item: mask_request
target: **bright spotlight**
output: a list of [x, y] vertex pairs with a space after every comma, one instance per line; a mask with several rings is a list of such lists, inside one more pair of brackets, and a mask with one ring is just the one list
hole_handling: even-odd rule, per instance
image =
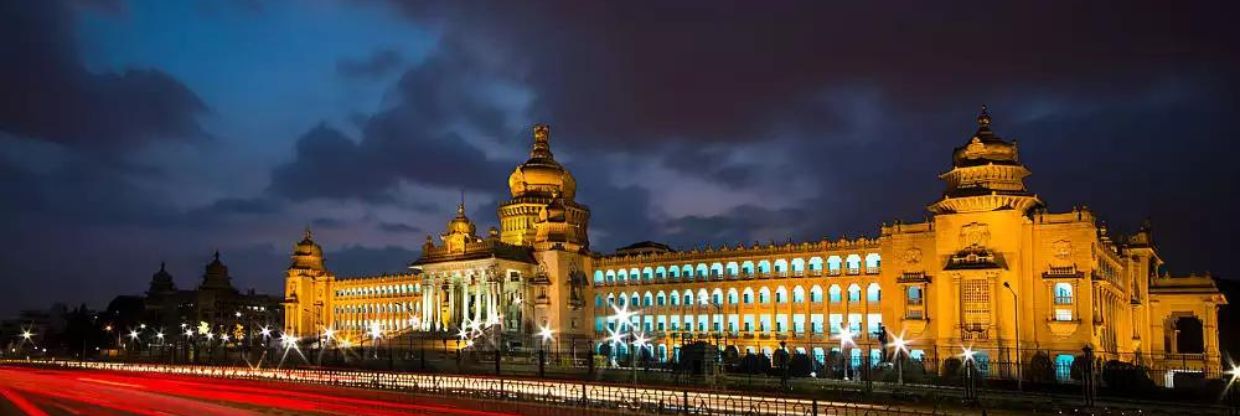
[[543, 342], [549, 341], [553, 335], [553, 330], [548, 326], [541, 326], [538, 334], [541, 338]]

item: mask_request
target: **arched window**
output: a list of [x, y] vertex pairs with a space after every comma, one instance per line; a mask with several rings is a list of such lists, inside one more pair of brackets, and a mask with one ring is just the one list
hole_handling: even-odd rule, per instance
[[739, 296], [738, 292], [736, 288], [730, 288], [727, 293], [727, 302], [730, 304], [737, 304], [739, 300]]
[[607, 306], [611, 306], [615, 305], [615, 295], [609, 293], [607, 297]]
[[707, 278], [709, 275], [709, 269], [705, 264], [699, 263], [695, 270], [695, 278], [699, 279]]
[[662, 266], [658, 266], [655, 270], [655, 277], [660, 280], [663, 280], [667, 278], [667, 271], [666, 267]]
[[788, 262], [784, 259], [777, 259], [773, 265], [773, 270], [776, 274], [781, 275], [786, 275], [788, 271]]
[[675, 266], [671, 266], [668, 270], [668, 276], [670, 280], [675, 281], [679, 280], [680, 276], [680, 269]]
[[734, 278], [739, 274], [739, 268], [737, 262], [728, 262], [725, 266], [725, 271], [728, 276]]
[[669, 297], [671, 305], [676, 306], [674, 305], [679, 305], [681, 299], [678, 291], [674, 290], [673, 289], [670, 293]]
[[604, 283], [604, 275], [602, 270], [596, 270], [594, 274], [594, 283], [596, 284], [600, 284]]
[[1056, 283], [1054, 287], [1054, 303], [1057, 305], [1071, 305], [1074, 301], [1072, 284], [1068, 283]]
[[683, 300], [683, 304], [686, 306], [690, 306], [695, 304], [694, 300], [694, 296], [692, 292], [693, 291], [688, 290], [684, 293]]
[[805, 301], [805, 292], [802, 286], [795, 286], [793, 290], [792, 297], [792, 303], [801, 303]]
[[881, 299], [881, 289], [878, 283], [870, 283], [867, 288], [867, 298], [868, 302], [879, 302]]
[[868, 253], [865, 258], [866, 274], [875, 274], [879, 273], [880, 268], [881, 264], [881, 258], [879, 254], [875, 253]]
[[630, 305], [635, 306], [641, 305], [640, 304], [640, 300], [639, 295], [637, 292], [633, 292], [631, 296], [631, 301]]
[[723, 305], [723, 293], [721, 289], [717, 288], [712, 291], [711, 297], [711, 303], [715, 305]]
[[659, 291], [656, 296], [656, 305], [659, 306], [664, 306], [666, 303], [666, 293], [662, 291]]
[[720, 263], [713, 263], [710, 267], [710, 273], [712, 278], [719, 278], [723, 276], [723, 265]]
[[815, 303], [819, 303], [823, 301], [823, 291], [821, 287], [815, 284], [810, 291], [810, 301]]
[[692, 281], [694, 277], [693, 272], [693, 267], [687, 264], [682, 266], [681, 271], [681, 275], [682, 279], [688, 280]]
[[811, 275], [820, 275], [823, 269], [823, 258], [815, 256], [810, 258], [808, 262], [808, 270]]
[[855, 284], [851, 284], [848, 288], [848, 298], [849, 302], [860, 302], [861, 290], [859, 285]]
[[838, 256], [830, 256], [827, 260], [827, 268], [830, 275], [838, 275], [841, 273], [842, 265], [842, 259]]
[[787, 303], [787, 291], [785, 287], [779, 285], [775, 292], [775, 303]]
[[698, 290], [697, 297], [697, 301], [701, 304], [706, 304], [710, 302], [709, 295], [707, 291], [703, 288]]
[[650, 267], [645, 267], [642, 271], [642, 276], [645, 281], [650, 282], [648, 281], [653, 281], [654, 276], [654, 272], [652, 268]]
[[831, 303], [838, 303], [842, 301], [841, 295], [841, 291], [840, 286], [836, 285], [831, 285], [829, 288], [829, 298]]
[[618, 305], [622, 307], [628, 305], [628, 298], [626, 294], [623, 293], [622, 292], [618, 298]]
[[758, 264], [758, 274], [769, 274], [771, 271], [770, 262], [766, 260], [761, 260]]
[[847, 269], [847, 273], [851, 275], [859, 274], [861, 270], [861, 257], [856, 254], [851, 254], [847, 256], [845, 261], [845, 265]]
[[617, 282], [622, 284], [627, 282], [628, 278], [628, 273], [626, 270], [622, 269], [617, 271]]
[[761, 287], [758, 293], [758, 302], [761, 304], [766, 304], [770, 302], [770, 290], [766, 287]]
[[741, 266], [741, 274], [748, 276], [752, 276], [754, 273], [754, 265], [752, 261], [744, 261]]
[[652, 306], [653, 304], [653, 296], [651, 292], [647, 291], [644, 295], [643, 300], [643, 306]]
[[639, 270], [635, 268], [633, 268], [629, 270], [629, 280], [635, 283], [640, 283], [641, 281], [641, 275]]
[[744, 304], [753, 304], [754, 293], [752, 288], [747, 288], [743, 292], [742, 300]]
[[791, 270], [794, 276], [799, 276], [804, 274], [805, 270], [805, 263], [804, 259], [800, 258], [794, 258], [790, 264]]

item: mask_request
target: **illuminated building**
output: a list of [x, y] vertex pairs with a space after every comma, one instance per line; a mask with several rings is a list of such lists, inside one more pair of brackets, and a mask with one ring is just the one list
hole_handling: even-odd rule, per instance
[[374, 320], [397, 332], [411, 329], [401, 320], [419, 323], [413, 330], [448, 331], [500, 322], [512, 341], [531, 342], [540, 325], [555, 328], [561, 339], [585, 340], [612, 353], [627, 353], [627, 344], [603, 342], [616, 327], [613, 317], [616, 307], [634, 310], [631, 324], [650, 338], [647, 353], [659, 360], [671, 360], [685, 341], [702, 340], [746, 352], [771, 354], [781, 346], [823, 360], [834, 348], [857, 362], [881, 357], [880, 332], [901, 336], [914, 358], [937, 354], [941, 360], [970, 347], [979, 363], [1017, 361], [1016, 343], [1026, 364], [1036, 350], [1055, 354], [1048, 358], [1062, 366], [1088, 345], [1099, 359], [1117, 359], [1157, 368], [1196, 370], [1220, 368], [1216, 309], [1227, 302], [1208, 276], [1172, 277], [1165, 272], [1148, 224], [1131, 236], [1111, 236], [1105, 224], [1084, 206], [1054, 213], [1022, 182], [1031, 172], [1019, 161], [1017, 143], [1001, 139], [991, 129], [991, 117], [983, 110], [975, 134], [952, 154], [952, 168], [940, 176], [947, 186], [941, 198], [927, 206], [930, 215], [925, 222], [884, 224], [874, 237], [781, 243], [742, 244], [678, 251], [660, 243], [641, 242], [604, 255], [589, 251], [587, 232], [589, 210], [575, 201], [576, 181], [551, 155], [547, 127], [537, 125], [531, 159], [517, 168], [509, 179], [512, 199], [498, 207], [500, 228], [480, 238], [461, 207], [438, 243], [428, 240], [411, 273], [370, 278], [335, 279], [323, 266], [321, 250], [308, 238], [298, 245], [288, 276], [288, 330], [305, 335], [330, 327], [361, 331]]

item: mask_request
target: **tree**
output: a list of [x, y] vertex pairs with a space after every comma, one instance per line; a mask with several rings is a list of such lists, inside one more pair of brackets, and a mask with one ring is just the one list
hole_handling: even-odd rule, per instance
[[1136, 395], [1148, 394], [1155, 391], [1157, 387], [1153, 381], [1149, 378], [1147, 369], [1141, 366], [1115, 360], [1110, 360], [1103, 365], [1101, 378], [1108, 390], [1123, 394]]
[[944, 360], [942, 364], [942, 376], [950, 378], [961, 374], [962, 364], [961, 360], [955, 357], [951, 357]]

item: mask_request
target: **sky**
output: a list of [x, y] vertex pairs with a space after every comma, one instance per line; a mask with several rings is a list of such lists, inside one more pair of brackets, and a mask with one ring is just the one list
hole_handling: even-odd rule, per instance
[[213, 252], [219, 249], [237, 288], [279, 294], [292, 247], [309, 225], [337, 276], [402, 271], [428, 234], [440, 234], [464, 191], [469, 215], [482, 229], [496, 224], [495, 208], [507, 195], [507, 174], [528, 156], [532, 124], [550, 123], [552, 148], [580, 184], [577, 199], [591, 208], [591, 248], [602, 253], [641, 240], [662, 241], [680, 249], [743, 242], [875, 236], [882, 222], [923, 220], [944, 186], [936, 177], [950, 167], [950, 150], [968, 141], [980, 106], [988, 104], [997, 134], [1019, 142], [1022, 160], [1033, 173], [1026, 183], [1056, 212], [1084, 204], [1106, 220], [1112, 234], [1130, 233], [1147, 218], [1170, 271], [1240, 278], [1237, 208], [1236, 120], [1240, 120], [1240, 37], [1236, 2], [1080, 1], [988, 2], [511, 1], [421, 2], [368, 0], [36, 1], [0, 0], [0, 293], [0, 317], [57, 302], [103, 307], [116, 294], [141, 294], [163, 261], [181, 288], [196, 287]]

